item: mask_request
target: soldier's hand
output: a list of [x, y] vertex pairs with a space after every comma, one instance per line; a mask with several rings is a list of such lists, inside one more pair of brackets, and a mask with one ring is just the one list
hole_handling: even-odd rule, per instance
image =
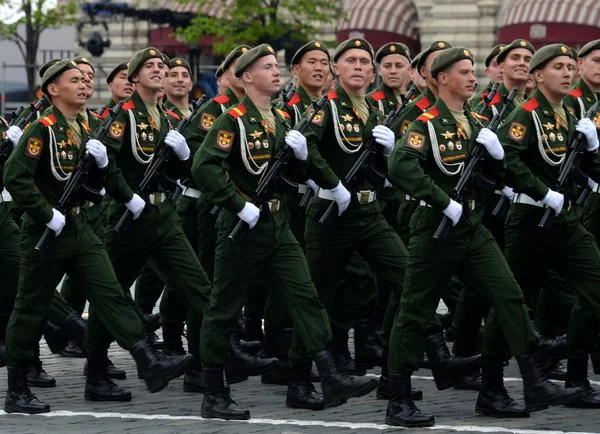
[[390, 156], [394, 148], [395, 138], [395, 134], [387, 127], [383, 125], [379, 125], [373, 128], [372, 132], [376, 142], [382, 145], [382, 154], [386, 157]]
[[167, 134], [164, 141], [169, 147], [171, 147], [179, 159], [183, 161], [189, 159], [190, 155], [190, 150], [185, 139], [179, 132], [175, 130], [170, 130]]
[[502, 195], [506, 197], [511, 201], [513, 200], [514, 196], [514, 192], [512, 188], [508, 186], [505, 186], [501, 191]]
[[246, 202], [243, 209], [239, 212], [237, 214], [238, 217], [249, 225], [250, 229], [251, 229], [256, 225], [258, 221], [260, 216], [260, 212], [259, 208], [252, 203]]
[[59, 236], [66, 223], [65, 216], [61, 212], [54, 208], [52, 209], [53, 215], [51, 220], [46, 224], [47, 227], [53, 231], [54, 231], [56, 236]]
[[587, 142], [586, 151], [593, 152], [597, 150], [599, 146], [598, 132], [593, 122], [588, 118], [583, 118], [577, 123], [576, 130], [584, 134], [586, 138]]
[[504, 157], [504, 150], [498, 139], [497, 135], [488, 128], [482, 128], [477, 137], [477, 142], [481, 144], [485, 147], [491, 158], [498, 160], [502, 160]]
[[10, 127], [9, 127], [7, 131], [6, 132], [6, 137], [12, 142], [13, 146], [13, 148], [16, 147], [20, 139], [23, 134], [23, 132], [18, 126], [14, 125]]
[[291, 130], [286, 134], [285, 139], [286, 144], [293, 150], [295, 158], [301, 161], [306, 161], [308, 157], [307, 142], [305, 136], [300, 132], [295, 130]]
[[454, 227], [458, 223], [463, 213], [463, 209], [462, 205], [455, 201], [451, 199], [449, 205], [443, 210], [443, 214], [452, 220]]
[[98, 140], [94, 139], [90, 139], [86, 144], [86, 149], [89, 153], [95, 160], [98, 168], [103, 169], [108, 166], [108, 161], [107, 152], [106, 148], [104, 144]]
[[351, 199], [351, 195], [344, 185], [340, 182], [336, 187], [330, 190], [338, 206], [338, 216], [340, 216], [348, 207], [350, 203]]
[[146, 202], [137, 194], [135, 192], [131, 200], [125, 203], [125, 205], [129, 211], [133, 214], [133, 220], [136, 220], [140, 216], [146, 205]]
[[562, 210], [564, 203], [564, 198], [563, 194], [554, 191], [550, 189], [545, 198], [541, 201], [549, 208], [555, 210], [556, 215], [559, 215]]
[[316, 195], [319, 188], [318, 186], [313, 180], [309, 179], [306, 182], [307, 186], [311, 188]]

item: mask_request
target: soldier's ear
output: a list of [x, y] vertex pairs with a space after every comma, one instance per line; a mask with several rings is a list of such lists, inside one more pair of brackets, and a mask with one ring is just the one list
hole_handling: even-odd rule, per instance
[[336, 63], [333, 64], [334, 73], [336, 77], [340, 75], [339, 70], [338, 64]]
[[534, 71], [533, 74], [534, 79], [537, 84], [542, 83], [543, 83], [543, 74], [542, 70], [538, 69]]

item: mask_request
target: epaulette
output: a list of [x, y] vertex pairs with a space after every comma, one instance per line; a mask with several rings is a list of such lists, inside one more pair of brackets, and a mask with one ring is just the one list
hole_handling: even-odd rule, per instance
[[380, 91], [375, 92], [369, 96], [375, 101], [377, 101], [377, 102], [386, 98], [385, 93], [383, 90], [378, 90]]
[[278, 109], [276, 109], [276, 112], [286, 119], [290, 119], [290, 115], [286, 112], [282, 110]]
[[335, 90], [328, 93], [328, 101], [338, 98], [337, 93]]
[[539, 103], [535, 97], [531, 97], [522, 107], [522, 109], [526, 111], [531, 112], [537, 108], [539, 107]]
[[54, 115], [52, 114], [50, 114], [50, 115], [43, 118], [40, 121], [41, 124], [47, 127], [49, 127], [55, 124], [56, 124], [56, 119]]
[[213, 98], [213, 99], [216, 103], [221, 105], [229, 102], [230, 100], [228, 96], [224, 94]]
[[110, 111], [111, 110], [107, 107], [105, 107], [101, 115], [99, 116], [103, 119], [107, 119], [106, 118], [108, 115]]
[[502, 100], [501, 96], [499, 92], [496, 92], [494, 96], [494, 97], [489, 104], [489, 106], [495, 105], [501, 102]]
[[481, 99], [485, 99], [489, 95], [489, 91], [486, 91], [479, 95], [480, 100]]
[[101, 115], [94, 111], [91, 111], [92, 115], [97, 118], [99, 119], [103, 119], [102, 115]]
[[423, 112], [428, 109], [431, 105], [429, 101], [427, 96], [423, 96], [423, 98], [419, 100], [419, 101], [415, 103], [415, 106], [419, 108]]
[[134, 104], [133, 100], [130, 100], [128, 101], [122, 105], [122, 109], [125, 110], [130, 110], [135, 108], [135, 104]]
[[286, 105], [289, 107], [293, 107], [292, 106], [301, 102], [301, 99], [298, 93], [294, 93], [294, 94], [287, 103]]
[[433, 107], [432, 109], [426, 112], [425, 112], [418, 117], [417, 120], [422, 122], [426, 122], [435, 118], [439, 116], [439, 111], [438, 113], [437, 107]]
[[179, 115], [178, 115], [174, 112], [170, 110], [165, 110], [165, 113], [169, 115], [174, 118], [174, 119], [179, 120], [181, 119]]
[[480, 120], [487, 121], [489, 121], [489, 119], [485, 116], [478, 114], [480, 113], [474, 112], [472, 110], [471, 114], [476, 118]]
[[577, 98], [583, 96], [583, 92], [582, 92], [581, 88], [575, 88], [577, 89], [573, 89], [570, 93], [569, 91], [569, 95], [574, 97]]
[[237, 118], [246, 114], [246, 109], [244, 105], [243, 104], [239, 104], [239, 105], [233, 107], [229, 109], [227, 113], [234, 119], [238, 119]]

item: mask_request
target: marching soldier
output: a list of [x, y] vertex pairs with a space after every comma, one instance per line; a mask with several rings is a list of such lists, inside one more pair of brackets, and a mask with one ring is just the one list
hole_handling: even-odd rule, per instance
[[108, 116], [109, 110], [119, 102], [131, 96], [134, 90], [134, 85], [127, 80], [127, 72], [128, 62], [122, 62], [113, 69], [108, 75], [106, 79], [110, 93], [111, 91], [111, 97], [106, 104], [107, 105], [98, 111], [103, 120]]
[[189, 64], [185, 59], [179, 58], [175, 58], [170, 60], [169, 71], [165, 87], [166, 94], [165, 109], [170, 110], [177, 114], [181, 119], [191, 115], [189, 97], [193, 84], [191, 77], [191, 68]]
[[380, 88], [368, 95], [367, 99], [386, 115], [402, 103], [404, 94], [407, 90], [406, 85], [409, 81], [407, 78], [410, 72], [410, 55], [408, 47], [402, 43], [390, 42], [381, 47], [375, 55], [375, 61], [378, 65], [378, 73], [383, 82]]
[[411, 86], [415, 88], [415, 96], [413, 99], [421, 95], [426, 88], [427, 84], [424, 78], [419, 74], [417, 66], [421, 56], [422, 52], [416, 55], [411, 61], [410, 78], [410, 83], [406, 87], [408, 90]]
[[499, 54], [504, 50], [505, 46], [506, 45], [500, 44], [494, 47], [485, 59], [485, 72], [490, 81], [486, 88], [474, 93], [473, 97], [471, 99], [472, 104], [475, 105], [479, 104], [480, 100], [487, 96], [489, 91], [489, 87], [495, 83], [503, 81], [503, 72], [498, 59]]

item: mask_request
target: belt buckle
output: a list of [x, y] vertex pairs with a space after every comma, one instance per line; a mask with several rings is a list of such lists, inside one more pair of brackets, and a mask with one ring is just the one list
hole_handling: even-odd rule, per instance
[[72, 207], [71, 211], [72, 215], [76, 215], [80, 213], [80, 207]]
[[280, 201], [277, 199], [273, 199], [268, 201], [269, 205], [270, 212], [273, 213], [279, 211], [280, 207]]
[[162, 195], [161, 193], [157, 193], [153, 194], [153, 199], [152, 201], [153, 205], [157, 206], [158, 205], [161, 203]]
[[359, 198], [359, 203], [362, 204], [367, 204], [369, 203], [370, 195], [371, 192], [367, 190], [361, 190], [359, 193], [360, 197]]

